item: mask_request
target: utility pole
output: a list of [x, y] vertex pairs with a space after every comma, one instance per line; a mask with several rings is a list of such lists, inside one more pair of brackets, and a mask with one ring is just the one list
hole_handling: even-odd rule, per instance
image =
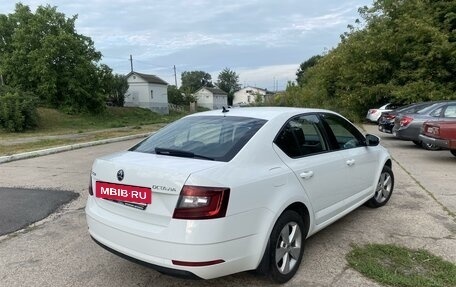
[[175, 85], [177, 89], [177, 78], [176, 71], [176, 67], [174, 64], [173, 69], [174, 69], [174, 73]]
[[133, 72], [133, 59], [131, 53], [130, 55], [130, 60], [131, 72]]
[[3, 86], [4, 85], [3, 76], [4, 75], [0, 74], [0, 86]]

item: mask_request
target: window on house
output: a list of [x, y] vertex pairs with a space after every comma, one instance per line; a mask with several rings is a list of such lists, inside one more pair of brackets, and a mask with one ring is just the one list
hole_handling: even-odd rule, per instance
[[151, 90], [150, 93], [151, 99], [153, 99], [153, 90]]
[[247, 98], [247, 99], [250, 104], [251, 100], [251, 98], [250, 94]]

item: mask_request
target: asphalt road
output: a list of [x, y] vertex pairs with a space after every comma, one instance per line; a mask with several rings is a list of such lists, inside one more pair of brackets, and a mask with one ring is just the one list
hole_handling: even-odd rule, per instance
[[[87, 148], [36, 158], [0, 164], [0, 186], [64, 190], [72, 190], [81, 196], [30, 228], [0, 237], [0, 286], [267, 286], [271, 283], [266, 279], [246, 272], [208, 281], [193, 281], [166, 276], [113, 255], [96, 245], [88, 236], [84, 210], [91, 163], [97, 156], [125, 149], [133, 145], [137, 140]], [[456, 220], [448, 211], [455, 212], [455, 178], [456, 158], [447, 151], [430, 152], [415, 148], [413, 144], [396, 140], [382, 135], [382, 143], [388, 147], [395, 160], [393, 167], [396, 179], [396, 187], [392, 198], [386, 206], [376, 209], [361, 207], [329, 227], [307, 240], [302, 263], [297, 275], [284, 286], [382, 286], [358, 274], [346, 265], [345, 255], [350, 251], [352, 244], [379, 243], [393, 243], [413, 248], [423, 248], [456, 264]], [[374, 126], [365, 126], [369, 132], [378, 133]]]
[[33, 223], [43, 219], [55, 211], [61, 206], [76, 198], [80, 194], [69, 191], [48, 190], [34, 189], [31, 190], [18, 188], [0, 188], [0, 236], [13, 232], [26, 227]]

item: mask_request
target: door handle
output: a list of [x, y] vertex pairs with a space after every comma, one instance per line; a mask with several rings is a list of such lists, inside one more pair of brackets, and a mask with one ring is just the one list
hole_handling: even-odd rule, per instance
[[346, 163], [348, 166], [353, 166], [355, 164], [355, 160], [353, 159], [349, 159], [351, 160], [347, 160]]
[[300, 175], [301, 178], [306, 179], [311, 179], [309, 178], [313, 177], [313, 171], [305, 171], [307, 172], [302, 172]]

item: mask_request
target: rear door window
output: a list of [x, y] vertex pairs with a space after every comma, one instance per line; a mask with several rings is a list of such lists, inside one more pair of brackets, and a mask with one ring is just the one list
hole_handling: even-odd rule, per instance
[[439, 107], [441, 108], [438, 108], [430, 113], [430, 116], [435, 117], [440, 117], [443, 109], [443, 107]]
[[456, 118], [456, 105], [448, 105], [445, 110], [444, 113], [444, 117], [451, 118]]
[[358, 147], [365, 146], [365, 139], [363, 135], [349, 122], [343, 118], [339, 116], [332, 114], [322, 114], [328, 130], [330, 131], [328, 133], [332, 139], [333, 149], [349, 149]]
[[320, 153], [328, 150], [327, 144], [321, 132], [322, 129], [320, 123], [320, 119], [315, 115], [302, 115], [289, 120], [276, 137], [275, 144], [287, 155], [292, 158], [297, 158]]

